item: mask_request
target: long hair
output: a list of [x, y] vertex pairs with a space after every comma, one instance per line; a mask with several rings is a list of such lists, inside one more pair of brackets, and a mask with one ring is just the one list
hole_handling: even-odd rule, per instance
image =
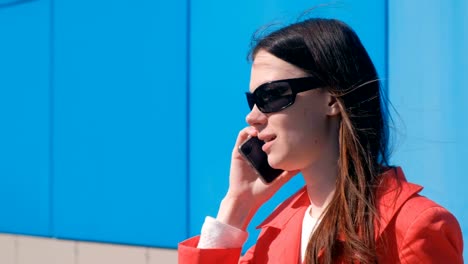
[[375, 263], [377, 258], [374, 234], [374, 220], [376, 216], [375, 201], [375, 191], [383, 166], [387, 164], [388, 131], [383, 112], [385, 104], [381, 99], [380, 81], [373, 63], [355, 32], [343, 22], [337, 20], [313, 18], [290, 25], [273, 32], [257, 41], [250, 53], [253, 58], [259, 50], [264, 50], [279, 58], [300, 68], [310, 75], [322, 80], [330, 94], [335, 97], [340, 108], [339, 146], [338, 175], [334, 196], [321, 217], [320, 223], [311, 237], [306, 252], [306, 263], [331, 263], [339, 258], [348, 262]]

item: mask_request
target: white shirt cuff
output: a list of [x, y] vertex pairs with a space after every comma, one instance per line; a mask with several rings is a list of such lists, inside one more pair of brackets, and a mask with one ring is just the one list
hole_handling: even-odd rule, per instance
[[244, 231], [230, 225], [221, 222], [212, 217], [207, 216], [204, 223], [202, 227], [200, 239], [197, 248], [239, 248], [243, 246], [248, 237], [248, 233]]

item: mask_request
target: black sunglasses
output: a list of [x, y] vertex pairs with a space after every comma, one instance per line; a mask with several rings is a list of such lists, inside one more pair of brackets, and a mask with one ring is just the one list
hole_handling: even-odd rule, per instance
[[323, 83], [315, 77], [302, 77], [304, 78], [299, 78], [278, 80], [262, 84], [252, 93], [248, 92], [246, 94], [247, 99], [250, 109], [253, 109], [255, 104], [261, 112], [266, 113], [278, 112], [290, 106], [294, 103], [296, 95], [301, 92], [323, 87]]

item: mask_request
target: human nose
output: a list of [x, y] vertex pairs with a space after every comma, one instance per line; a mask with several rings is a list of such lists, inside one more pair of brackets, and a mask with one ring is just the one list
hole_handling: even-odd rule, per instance
[[254, 105], [254, 106], [250, 112], [246, 117], [246, 121], [249, 125], [253, 126], [257, 126], [266, 124], [267, 120], [267, 116], [258, 109], [256, 105]]

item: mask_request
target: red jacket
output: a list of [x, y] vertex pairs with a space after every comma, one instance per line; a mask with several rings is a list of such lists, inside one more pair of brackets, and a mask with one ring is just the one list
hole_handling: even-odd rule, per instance
[[[444, 208], [430, 200], [418, 194], [422, 190], [420, 186], [407, 182], [401, 168], [395, 168], [385, 173], [382, 185], [377, 191], [376, 205], [380, 218], [375, 222], [376, 230], [376, 244], [379, 263], [447, 263], [454, 264], [463, 263], [463, 244], [461, 230], [456, 218]], [[302, 222], [305, 211], [310, 204], [306, 190], [303, 188], [284, 202], [260, 225], [261, 231], [256, 244], [241, 257], [241, 248], [223, 249], [197, 249], [199, 237], [194, 237], [180, 243], [178, 251], [180, 264], [191, 263], [209, 264], [262, 263], [276, 263], [281, 264], [300, 263], [300, 244]]]

